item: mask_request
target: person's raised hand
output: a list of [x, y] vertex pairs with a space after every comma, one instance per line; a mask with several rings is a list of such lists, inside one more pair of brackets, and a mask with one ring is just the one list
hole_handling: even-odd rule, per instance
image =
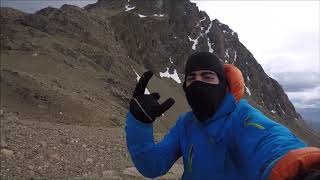
[[172, 106], [175, 102], [176, 101], [172, 98], [167, 99], [166, 101], [161, 104], [157, 101], [161, 98], [160, 97], [159, 93], [144, 94], [146, 88], [149, 81], [153, 75], [154, 74], [150, 71], [146, 71], [141, 77], [135, 88], [132, 99], [130, 102], [130, 111], [135, 118], [140, 121], [146, 123], [151, 123], [155, 121], [156, 117], [160, 116]]

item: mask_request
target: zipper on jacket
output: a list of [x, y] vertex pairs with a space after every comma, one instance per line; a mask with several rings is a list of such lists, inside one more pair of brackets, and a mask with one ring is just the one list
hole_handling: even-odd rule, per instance
[[190, 172], [191, 174], [192, 170], [192, 166], [193, 152], [193, 144], [191, 144], [191, 146], [189, 150], [188, 163], [188, 172]]

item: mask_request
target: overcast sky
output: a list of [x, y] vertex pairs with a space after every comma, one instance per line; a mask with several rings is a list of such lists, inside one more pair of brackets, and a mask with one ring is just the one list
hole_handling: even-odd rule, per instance
[[[205, 10], [212, 20], [216, 18], [222, 23], [227, 24], [233, 30], [237, 32], [240, 40], [250, 51], [262, 66], [268, 75], [276, 79], [283, 87], [296, 108], [312, 107], [316, 107], [320, 108], [320, 27], [320, 1], [216, 1], [190, 0], [196, 2], [200, 10]], [[8, 6], [17, 8], [30, 13], [48, 6], [59, 7], [65, 3], [77, 5], [81, 7], [96, 2], [96, 0], [49, 0], [1, 0], [1, 6]]]
[[227, 24], [232, 29], [237, 32], [240, 40], [250, 51], [262, 66], [268, 75], [276, 79], [284, 88], [290, 99], [297, 108], [312, 107], [316, 107], [320, 108], [320, 11], [320, 1], [214, 1], [192, 0], [198, 4], [199, 9], [206, 11], [212, 20], [216, 18], [221, 22]]
[[19, 9], [25, 12], [32, 13], [41, 9], [49, 6], [57, 8], [59, 8], [64, 4], [69, 4], [76, 5], [80, 7], [84, 7], [85, 5], [90, 4], [97, 2], [97, 0], [1, 0], [1, 3], [0, 1], [1, 6], [9, 7], [13, 7], [17, 9]]

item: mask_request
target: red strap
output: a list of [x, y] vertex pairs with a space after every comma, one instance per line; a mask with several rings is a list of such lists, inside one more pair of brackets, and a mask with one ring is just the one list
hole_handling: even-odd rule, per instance
[[224, 69], [228, 83], [229, 83], [229, 89], [231, 92], [235, 97], [238, 102], [241, 98], [243, 98], [244, 94], [244, 85], [245, 85], [243, 77], [241, 72], [236, 66], [229, 64], [224, 64]]

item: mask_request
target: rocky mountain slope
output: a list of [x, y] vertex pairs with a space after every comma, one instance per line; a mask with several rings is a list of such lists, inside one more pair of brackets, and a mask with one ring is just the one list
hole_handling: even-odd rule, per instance
[[[7, 113], [2, 116], [1, 123], [2, 126], [1, 133], [5, 134], [6, 138], [1, 138], [1, 154], [0, 158], [1, 164], [1, 171], [0, 175], [1, 179], [94, 179], [117, 180], [128, 179], [139, 180], [146, 179], [134, 167], [126, 148], [125, 141], [125, 134], [123, 129], [118, 127], [111, 128], [105, 127], [91, 127], [75, 125], [68, 125], [45, 122], [41, 122], [19, 119], [15, 113]], [[157, 179], [161, 180], [176, 179], [181, 178], [183, 167], [181, 160], [170, 170], [168, 174]]]
[[[123, 130], [129, 101], [138, 77], [147, 69], [152, 70], [155, 74], [148, 87], [149, 92], [158, 91], [162, 96], [161, 100], [171, 97], [175, 98], [176, 104], [155, 123], [156, 134], [160, 137], [172, 126], [179, 114], [189, 109], [180, 83], [184, 78], [183, 71], [185, 61], [190, 54], [196, 51], [207, 51], [214, 52], [226, 63], [234, 64], [242, 70], [246, 85], [246, 97], [251, 103], [269, 116], [285, 125], [308, 143], [312, 145], [320, 145], [320, 137], [307, 129], [301, 117], [295, 110], [279, 83], [267, 75], [250, 52], [239, 40], [236, 32], [217, 20], [211, 20], [205, 12], [199, 10], [195, 4], [185, 0], [129, 0], [101, 0], [84, 8], [69, 5], [65, 5], [58, 9], [48, 7], [33, 14], [29, 14], [10, 8], [1, 8], [1, 109], [4, 114], [14, 113], [20, 121], [57, 124], [70, 128], [79, 126], [89, 128], [117, 128]], [[18, 138], [7, 132], [1, 135], [4, 139]], [[8, 143], [7, 149], [15, 148]], [[35, 130], [30, 128], [31, 135]]]

